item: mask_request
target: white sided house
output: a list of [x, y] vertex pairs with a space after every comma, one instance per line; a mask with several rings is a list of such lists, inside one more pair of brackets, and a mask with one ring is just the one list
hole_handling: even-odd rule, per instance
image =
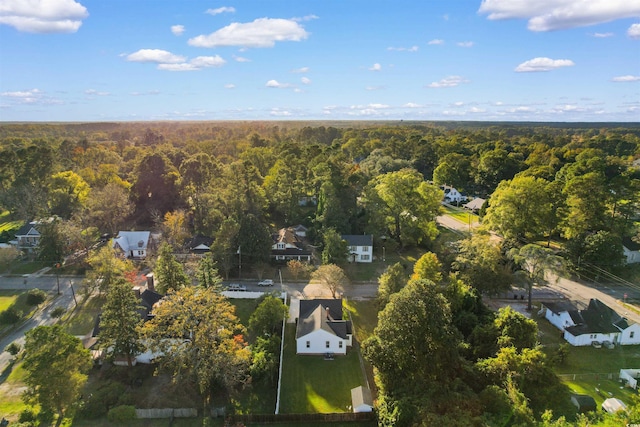
[[467, 201], [467, 197], [463, 195], [454, 187], [445, 185], [440, 186], [444, 193], [444, 201], [448, 203], [454, 203], [458, 204], [463, 201]]
[[640, 263], [640, 243], [634, 241], [630, 238], [626, 237], [622, 239], [624, 257], [627, 264]]
[[142, 259], [146, 258], [148, 252], [150, 240], [151, 231], [120, 231], [115, 239], [113, 239], [112, 247], [117, 250], [120, 250], [126, 258], [133, 259]]
[[332, 354], [345, 355], [348, 347], [352, 345], [352, 331], [351, 322], [342, 319], [342, 299], [314, 299], [312, 300], [300, 300], [299, 317], [297, 321], [296, 336], [296, 342], [297, 354], [312, 355]]
[[640, 344], [640, 325], [629, 321], [597, 299], [591, 299], [587, 308], [582, 310], [573, 309], [550, 303], [542, 303], [546, 310], [545, 317], [555, 326], [563, 332], [564, 339], [573, 346], [588, 346], [595, 342], [609, 341], [617, 345], [635, 345]]
[[341, 238], [347, 242], [347, 243], [349, 253], [348, 262], [365, 263], [371, 263], [373, 260], [373, 235], [341, 235]]
[[38, 231], [39, 221], [32, 221], [27, 223], [17, 230], [15, 234], [16, 240], [10, 242], [15, 245], [18, 250], [28, 254], [34, 254], [39, 244], [41, 236], [40, 232]]

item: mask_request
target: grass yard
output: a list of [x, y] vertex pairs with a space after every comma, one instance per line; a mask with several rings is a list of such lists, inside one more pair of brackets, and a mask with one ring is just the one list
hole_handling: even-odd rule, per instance
[[0, 312], [4, 311], [17, 301], [18, 297], [20, 293], [15, 291], [4, 290], [0, 290]]
[[105, 302], [105, 297], [94, 296], [85, 301], [81, 300], [78, 306], [71, 312], [66, 313], [62, 318], [63, 326], [67, 332], [73, 335], [85, 335], [93, 330], [97, 316], [101, 311], [101, 309]]
[[470, 212], [469, 210], [462, 208], [451, 207], [447, 206], [443, 206], [444, 211], [445, 215], [449, 216], [465, 224], [473, 224], [479, 221], [479, 216]]
[[637, 392], [631, 388], [621, 387], [619, 381], [604, 379], [590, 381], [582, 380], [566, 380], [562, 382], [571, 389], [572, 393], [589, 395], [594, 398], [599, 409], [605, 399], [612, 397], [618, 398], [627, 404], [631, 404], [633, 396], [637, 396]]
[[235, 313], [239, 320], [241, 324], [248, 328], [250, 315], [254, 312], [258, 305], [258, 300], [252, 299], [237, 299], [229, 299], [229, 301], [236, 309]]
[[14, 221], [10, 220], [10, 215], [9, 211], [5, 211], [0, 213], [0, 234], [7, 233], [13, 237], [13, 233], [21, 227], [25, 223], [21, 220]]
[[377, 322], [377, 318], [378, 312], [377, 305], [375, 300], [348, 300], [344, 299], [343, 303], [351, 315], [351, 318], [353, 322], [354, 334], [357, 338], [359, 342], [361, 342], [368, 338], [372, 334]]
[[38, 271], [45, 267], [50, 265], [41, 261], [29, 261], [27, 262], [17, 261], [12, 264], [11, 269], [11, 273], [14, 275], [30, 274]]
[[296, 356], [295, 325], [288, 324], [286, 330], [284, 357], [284, 366], [281, 390], [280, 413], [323, 413], [346, 412], [351, 404], [351, 389], [364, 384], [357, 350], [351, 348], [346, 356], [336, 356], [334, 360], [327, 361], [321, 356]]
[[570, 347], [567, 362], [563, 365], [559, 366], [554, 370], [559, 374], [602, 373], [616, 373], [622, 368], [633, 368], [640, 367], [640, 346], [619, 346], [613, 349], [602, 348], [598, 349], [588, 346], [583, 347]]

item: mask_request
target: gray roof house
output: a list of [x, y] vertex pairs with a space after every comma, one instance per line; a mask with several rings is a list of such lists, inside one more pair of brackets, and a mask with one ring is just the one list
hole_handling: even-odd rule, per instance
[[300, 308], [296, 331], [297, 354], [346, 354], [347, 346], [352, 346], [352, 329], [351, 322], [342, 318], [342, 299], [313, 299], [311, 300], [300, 300]]
[[349, 252], [349, 256], [348, 260], [351, 262], [362, 263], [371, 263], [373, 260], [373, 235], [366, 235], [341, 235], [341, 238], [347, 242]]

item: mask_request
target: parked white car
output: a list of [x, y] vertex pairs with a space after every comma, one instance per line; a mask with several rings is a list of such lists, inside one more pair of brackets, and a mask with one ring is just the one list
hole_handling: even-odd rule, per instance
[[228, 291], [246, 291], [246, 286], [238, 284], [229, 284], [227, 288]]
[[259, 282], [258, 281], [258, 286], [273, 286], [274, 284], [273, 280], [269, 279], [266, 279]]

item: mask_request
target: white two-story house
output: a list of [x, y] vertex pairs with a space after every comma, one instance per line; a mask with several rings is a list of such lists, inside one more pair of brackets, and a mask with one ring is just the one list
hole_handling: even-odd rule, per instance
[[349, 253], [348, 258], [349, 262], [364, 263], [371, 263], [373, 260], [373, 235], [342, 235], [341, 238], [347, 242], [348, 250]]

